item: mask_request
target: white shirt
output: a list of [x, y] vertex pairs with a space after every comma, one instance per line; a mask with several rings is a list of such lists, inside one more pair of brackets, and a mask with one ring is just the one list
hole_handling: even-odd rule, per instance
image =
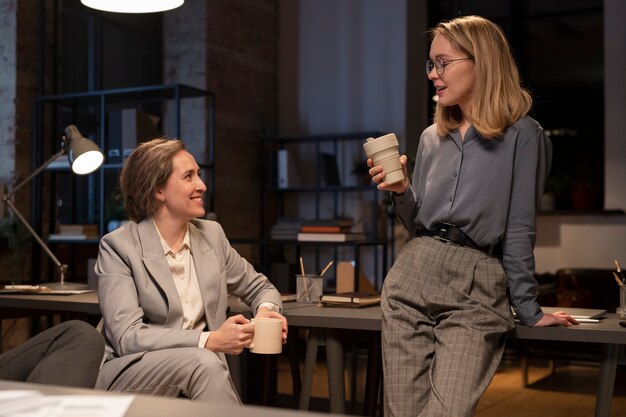
[[[182, 329], [204, 329], [207, 323], [204, 312], [203, 302], [195, 268], [189, 235], [189, 229], [186, 230], [183, 242], [178, 251], [174, 252], [165, 241], [159, 231], [155, 224], [172, 276], [180, 298], [183, 311], [183, 322]], [[198, 342], [198, 347], [204, 348], [206, 342], [211, 334], [207, 331], [203, 331], [200, 336]]]
[[[204, 313], [203, 302], [193, 259], [193, 253], [190, 242], [189, 231], [187, 227], [183, 241], [178, 251], [174, 252], [165, 241], [155, 222], [155, 227], [160, 240], [175, 284], [180, 298], [183, 310], [183, 322], [182, 329], [204, 329], [207, 323], [206, 318]], [[210, 335], [211, 331], [202, 331], [198, 341], [198, 347], [204, 348], [205, 345]], [[258, 308], [265, 307], [274, 311], [280, 312], [280, 308], [272, 302], [262, 302]]]

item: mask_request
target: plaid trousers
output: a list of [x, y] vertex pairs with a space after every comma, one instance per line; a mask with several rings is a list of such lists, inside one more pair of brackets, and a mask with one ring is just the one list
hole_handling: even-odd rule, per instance
[[472, 416], [480, 398], [495, 374], [503, 353], [506, 332], [513, 328], [513, 320], [506, 293], [506, 276], [500, 260], [473, 249], [443, 242], [430, 237], [416, 237], [405, 245], [385, 279], [382, 294], [382, 342], [386, 417], [399, 417]]

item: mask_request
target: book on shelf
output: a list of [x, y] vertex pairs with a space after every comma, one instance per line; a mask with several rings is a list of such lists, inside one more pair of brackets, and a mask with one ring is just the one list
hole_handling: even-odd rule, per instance
[[348, 233], [351, 231], [351, 227], [333, 226], [325, 226], [321, 225], [317, 226], [313, 225], [304, 225], [300, 228], [300, 232], [307, 233]]
[[297, 186], [300, 182], [300, 177], [297, 170], [298, 167], [295, 161], [293, 154], [286, 149], [280, 149], [276, 151], [275, 159], [276, 173], [275, 181], [274, 183], [277, 188], [282, 189]]
[[70, 240], [93, 239], [98, 239], [98, 224], [58, 224], [58, 233], [54, 233], [49, 235], [48, 240]]
[[98, 235], [98, 224], [59, 224], [58, 226], [60, 234], [75, 234], [80, 233]]
[[330, 218], [328, 219], [310, 219], [302, 221], [302, 227], [309, 226], [329, 226], [348, 227], [352, 227], [353, 223], [353, 218]]
[[50, 241], [63, 241], [80, 240], [84, 240], [88, 239], [95, 238], [95, 236], [89, 236], [85, 234], [79, 233], [71, 234], [51, 233], [48, 237], [49, 242]]
[[297, 240], [297, 235], [300, 230], [302, 221], [299, 219], [295, 219], [279, 218], [276, 222], [272, 227], [270, 231], [270, 238], [273, 240]]
[[360, 233], [303, 233], [301, 232], [297, 234], [297, 240], [300, 241], [327, 242], [341, 242], [360, 241], [366, 239], [364, 234]]
[[361, 292], [341, 292], [343, 293], [323, 294], [320, 301], [325, 305], [330, 305], [356, 307], [360, 307], [376, 305], [380, 304], [380, 294], [372, 294]]
[[278, 218], [275, 224], [271, 227], [274, 229], [299, 229], [301, 226], [303, 221], [302, 219], [294, 218]]
[[295, 231], [270, 231], [270, 239], [275, 240], [296, 240], [297, 238], [298, 231], [297, 230]]

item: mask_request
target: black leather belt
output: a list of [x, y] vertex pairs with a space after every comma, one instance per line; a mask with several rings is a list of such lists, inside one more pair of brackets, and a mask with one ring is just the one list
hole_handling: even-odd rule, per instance
[[500, 244], [484, 246], [479, 246], [470, 238], [456, 225], [447, 223], [437, 224], [432, 230], [424, 229], [420, 232], [420, 236], [429, 236], [444, 242], [468, 247], [482, 252], [490, 256], [499, 257], [501, 256], [501, 246]]

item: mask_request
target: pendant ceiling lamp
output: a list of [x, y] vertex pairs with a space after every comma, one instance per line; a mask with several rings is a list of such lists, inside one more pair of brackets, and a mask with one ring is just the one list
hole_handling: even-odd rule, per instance
[[167, 11], [181, 6], [184, 2], [184, 0], [81, 0], [81, 3], [88, 7], [103, 11], [122, 13], [147, 13]]

